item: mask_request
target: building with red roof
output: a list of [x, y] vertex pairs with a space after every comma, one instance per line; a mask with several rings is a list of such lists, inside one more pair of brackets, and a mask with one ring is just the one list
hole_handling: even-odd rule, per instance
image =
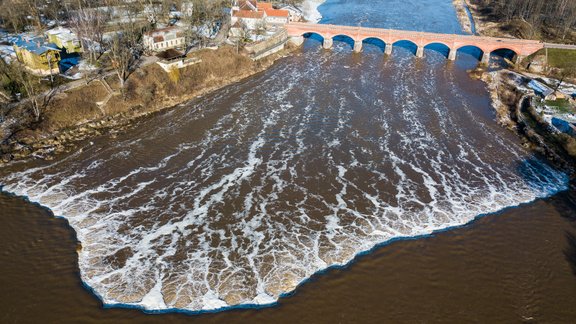
[[271, 3], [262, 2], [258, 2], [255, 0], [236, 0], [232, 8], [231, 15], [231, 26], [238, 26], [243, 23], [248, 29], [252, 30], [257, 29], [258, 25], [265, 24], [279, 25], [288, 23], [290, 18], [290, 14], [288, 10], [274, 9]]

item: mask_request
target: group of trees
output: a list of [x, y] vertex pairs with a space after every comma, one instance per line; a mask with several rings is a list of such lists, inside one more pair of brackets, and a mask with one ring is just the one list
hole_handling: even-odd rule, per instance
[[481, 8], [490, 9], [493, 16], [498, 19], [502, 19], [508, 22], [515, 20], [519, 20], [529, 25], [529, 37], [534, 37], [545, 28], [551, 28], [555, 30], [555, 36], [564, 39], [569, 35], [569, 31], [576, 27], [576, 0], [473, 0], [472, 2], [480, 6]]
[[[231, 5], [232, 0], [0, 0], [0, 27], [15, 33], [30, 31], [40, 34], [56, 25], [64, 25], [71, 29], [79, 38], [83, 49], [82, 54], [87, 61], [93, 65], [114, 70], [118, 77], [121, 90], [123, 91], [125, 82], [134, 69], [143, 50], [141, 43], [143, 33], [156, 27], [160, 24], [165, 25], [179, 19], [186, 23], [185, 32], [188, 44], [201, 46], [207, 43], [207, 34], [217, 29], [223, 21], [225, 8]], [[15, 62], [10, 63], [0, 56], [0, 79], [3, 83], [4, 90], [8, 92], [15, 98], [18, 93], [23, 97], [35, 97], [39, 90], [38, 79], [29, 75], [24, 68]], [[183, 13], [175, 17], [174, 11]], [[35, 115], [37, 110], [37, 104], [34, 104]], [[190, 15], [190, 8], [194, 8]]]

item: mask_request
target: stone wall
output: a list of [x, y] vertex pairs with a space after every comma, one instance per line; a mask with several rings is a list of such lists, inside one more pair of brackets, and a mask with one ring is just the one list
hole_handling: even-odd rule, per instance
[[267, 39], [262, 41], [245, 46], [246, 51], [248, 52], [250, 56], [253, 60], [257, 60], [276, 52], [284, 49], [284, 45], [288, 39], [288, 35], [286, 29], [281, 29], [273, 35]]

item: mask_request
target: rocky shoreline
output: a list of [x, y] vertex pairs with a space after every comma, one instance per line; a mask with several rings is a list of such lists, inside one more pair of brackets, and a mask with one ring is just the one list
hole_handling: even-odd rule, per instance
[[120, 133], [129, 129], [140, 120], [144, 118], [149, 118], [158, 112], [173, 108], [178, 105], [201, 97], [230, 85], [241, 81], [264, 71], [270, 67], [279, 59], [283, 58], [296, 49], [288, 44], [285, 49], [260, 60], [256, 68], [244, 71], [230, 78], [220, 78], [215, 85], [200, 88], [179, 96], [167, 96], [157, 103], [144, 107], [139, 106], [126, 111], [87, 121], [83, 120], [76, 125], [49, 132], [42, 132], [31, 130], [22, 130], [5, 140], [0, 146], [0, 167], [8, 165], [12, 163], [35, 159], [52, 160], [59, 154], [70, 152], [77, 148], [81, 142], [101, 136], [108, 136], [113, 139]]

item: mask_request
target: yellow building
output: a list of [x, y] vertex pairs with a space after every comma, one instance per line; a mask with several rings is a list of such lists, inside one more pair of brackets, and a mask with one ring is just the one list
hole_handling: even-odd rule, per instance
[[24, 64], [29, 71], [37, 75], [59, 74], [60, 51], [56, 45], [51, 43], [46, 43], [44, 39], [40, 37], [32, 38], [27, 38], [20, 36], [13, 44], [17, 58], [20, 63]]
[[77, 36], [70, 30], [66, 28], [61, 27], [57, 27], [47, 31], [45, 33], [48, 39], [48, 42], [55, 44], [58, 48], [63, 49], [69, 54], [74, 53], [78, 53], [82, 52], [82, 47], [80, 42]]

